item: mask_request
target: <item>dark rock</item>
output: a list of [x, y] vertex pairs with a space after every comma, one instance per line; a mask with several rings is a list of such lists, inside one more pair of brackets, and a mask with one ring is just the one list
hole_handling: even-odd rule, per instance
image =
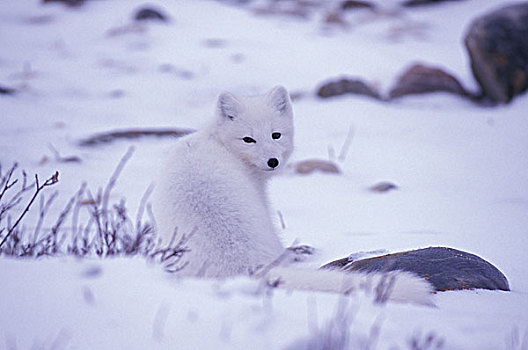
[[0, 85], [0, 94], [8, 95], [12, 95], [16, 93], [16, 90], [12, 88], [10, 88], [3, 86]]
[[419, 94], [435, 92], [448, 92], [464, 96], [469, 96], [471, 95], [460, 83], [455, 77], [441, 69], [429, 67], [419, 64], [415, 64], [406, 70], [398, 79], [395, 85], [391, 90], [389, 94], [391, 98], [396, 98], [407, 95], [414, 94]]
[[494, 266], [478, 256], [451, 248], [441, 247], [430, 247], [422, 249], [386, 255], [355, 261], [350, 261], [346, 258], [334, 261], [321, 268], [328, 268], [341, 269], [347, 271], [380, 272], [385, 272], [398, 270], [411, 272], [429, 281], [436, 291], [471, 289], [484, 289], [509, 291], [509, 285], [505, 276]]
[[336, 81], [332, 81], [325, 83], [318, 89], [317, 94], [320, 98], [325, 98], [347, 94], [354, 94], [365, 95], [376, 99], [380, 99], [378, 92], [368, 85], [362, 81], [357, 79], [348, 79], [344, 78]]
[[76, 7], [80, 6], [84, 4], [85, 0], [43, 0], [44, 3], [61, 3], [72, 7]]
[[331, 25], [335, 25], [340, 26], [344, 28], [348, 28], [349, 24], [345, 18], [343, 16], [341, 12], [337, 11], [329, 11], [324, 18], [324, 23]]
[[79, 146], [95, 146], [112, 143], [112, 142], [125, 139], [131, 140], [146, 137], [181, 137], [194, 132], [194, 130], [186, 129], [129, 129], [125, 130], [119, 130], [96, 134], [80, 141]]
[[363, 9], [367, 8], [370, 9], [374, 9], [375, 5], [371, 3], [366, 1], [354, 0], [347, 0], [342, 2], [340, 6], [342, 10]]
[[517, 95], [527, 90], [528, 86], [528, 2], [517, 4], [505, 7], [476, 19], [471, 24], [465, 38], [465, 44], [470, 57], [472, 71], [482, 90], [483, 97], [495, 102], [508, 103]]
[[394, 190], [398, 188], [395, 184], [388, 182], [380, 182], [370, 187], [369, 190], [374, 192], [383, 193], [388, 192], [392, 190]]
[[402, 3], [402, 6], [407, 7], [412, 7], [426, 5], [430, 5], [437, 4], [442, 2], [446, 2], [461, 1], [463, 0], [407, 0]]
[[137, 11], [134, 17], [135, 21], [160, 21], [164, 22], [168, 21], [168, 19], [167, 15], [162, 12], [161, 10], [152, 8], [150, 7], [143, 7]]
[[341, 173], [339, 169], [335, 163], [326, 160], [314, 159], [308, 160], [300, 161], [294, 164], [294, 168], [296, 173], [304, 175], [310, 174], [317, 171], [322, 173], [339, 174]]

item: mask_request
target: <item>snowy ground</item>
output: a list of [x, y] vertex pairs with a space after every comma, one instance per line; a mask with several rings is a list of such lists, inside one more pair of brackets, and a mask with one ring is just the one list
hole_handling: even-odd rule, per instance
[[[142, 1], [89, 1], [80, 9], [31, 1], [4, 0], [0, 4], [0, 84], [20, 90], [13, 96], [0, 95], [0, 162], [4, 170], [16, 161], [29, 174], [37, 173], [42, 179], [60, 170], [59, 197], [49, 214], [49, 226], [83, 181], [93, 188], [103, 187], [123, 154], [133, 144], [136, 150], [119, 179], [113, 200], [126, 197], [129, 210], [134, 213], [145, 190], [155, 181], [155, 174], [172, 140], [155, 138], [88, 148], [78, 146], [79, 140], [95, 133], [123, 128], [168, 126], [198, 128], [211, 116], [216, 97], [222, 89], [238, 93], [260, 93], [279, 83], [304, 96], [295, 101], [296, 147], [293, 161], [309, 158], [328, 158], [329, 147], [338, 153], [352, 127], [353, 139], [345, 161], [338, 162], [344, 174], [303, 176], [287, 173], [274, 180], [269, 191], [275, 208], [282, 213], [287, 227], [280, 232], [286, 246], [295, 241], [317, 247], [318, 254], [307, 264], [315, 266], [352, 253], [379, 250], [392, 252], [430, 246], [448, 246], [472, 252], [495, 264], [509, 279], [512, 292], [468, 291], [435, 294], [436, 308], [407, 305], [373, 306], [369, 295], [345, 300], [336, 295], [265, 290], [254, 281], [244, 278], [225, 282], [190, 280], [180, 281], [141, 259], [90, 260], [80, 261], [67, 258], [26, 261], [0, 259], [0, 348], [25, 349], [35, 347], [69, 349], [152, 348], [301, 349], [321, 336], [338, 308], [345, 309], [351, 320], [335, 329], [349, 335], [352, 348], [413, 349], [411, 339], [422, 341], [421, 348], [470, 349], [528, 349], [528, 278], [526, 273], [528, 238], [528, 97], [522, 96], [507, 106], [485, 108], [447, 94], [411, 97], [388, 103], [348, 96], [323, 101], [314, 96], [315, 87], [327, 78], [345, 75], [362, 77], [386, 92], [401, 71], [413, 62], [425, 62], [455, 73], [467, 88], [477, 90], [462, 43], [465, 28], [474, 17], [503, 3], [499, 0], [450, 2], [432, 7], [394, 12], [398, 1], [380, 1], [386, 8], [380, 15], [356, 14], [348, 28], [326, 26], [317, 12], [307, 19], [256, 15], [245, 9], [209, 1], [170, 1], [159, 5], [170, 15], [171, 22], [134, 24], [131, 17]], [[399, 189], [382, 195], [367, 188], [381, 181], [392, 181]], [[82, 163], [58, 163], [48, 145], [52, 144], [63, 156], [76, 155]], [[427, 348], [426, 339], [432, 333], [435, 343]]]

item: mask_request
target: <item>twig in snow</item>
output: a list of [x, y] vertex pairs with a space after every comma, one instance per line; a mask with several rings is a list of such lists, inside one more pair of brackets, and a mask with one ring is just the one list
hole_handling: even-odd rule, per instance
[[[39, 184], [38, 175], [35, 175], [35, 183], [36, 189], [32, 197], [27, 205], [16, 221], [12, 227], [8, 227], [8, 231], [0, 243], [0, 248], [2, 247], [9, 237], [20, 223], [31, 207], [33, 203], [42, 190], [47, 187], [56, 184], [59, 180], [58, 178], [59, 174], [57, 170], [54, 175], [47, 179], [43, 184]], [[9, 184], [7, 180], [6, 185]]]
[[81, 162], [81, 159], [77, 156], [69, 156], [65, 157], [61, 156], [57, 149], [51, 144], [48, 144], [48, 146], [54, 155], [56, 161], [62, 163], [73, 162], [77, 162], [77, 163]]
[[354, 131], [353, 126], [350, 126], [349, 131], [341, 149], [338, 157], [338, 161], [342, 162], [345, 161], [352, 142], [354, 134]]
[[[2, 176], [1, 166], [0, 169], [0, 223], [7, 212], [20, 203], [22, 199], [22, 195], [31, 188], [33, 184], [27, 185], [27, 177], [25, 172], [22, 172], [23, 177], [21, 189], [12, 196], [9, 200], [2, 202], [7, 191], [9, 190], [18, 183], [18, 178], [10, 182], [14, 171], [18, 166], [16, 162], [8, 171], [6, 175]], [[0, 234], [2, 233], [2, 229], [0, 229]]]

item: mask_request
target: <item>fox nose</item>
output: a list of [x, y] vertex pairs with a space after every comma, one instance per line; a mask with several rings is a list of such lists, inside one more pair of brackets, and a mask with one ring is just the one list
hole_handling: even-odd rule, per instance
[[276, 168], [279, 164], [279, 163], [278, 159], [274, 158], [270, 158], [267, 163], [270, 168]]

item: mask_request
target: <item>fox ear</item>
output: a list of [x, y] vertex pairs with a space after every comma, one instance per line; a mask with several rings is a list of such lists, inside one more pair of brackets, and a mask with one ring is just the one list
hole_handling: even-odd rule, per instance
[[286, 89], [282, 86], [276, 86], [267, 93], [267, 98], [271, 106], [281, 113], [283, 113], [291, 110], [291, 103], [290, 99], [289, 94]]
[[217, 110], [220, 116], [231, 120], [235, 119], [239, 111], [240, 103], [236, 96], [231, 93], [227, 92], [222, 92], [219, 96], [217, 103]]

